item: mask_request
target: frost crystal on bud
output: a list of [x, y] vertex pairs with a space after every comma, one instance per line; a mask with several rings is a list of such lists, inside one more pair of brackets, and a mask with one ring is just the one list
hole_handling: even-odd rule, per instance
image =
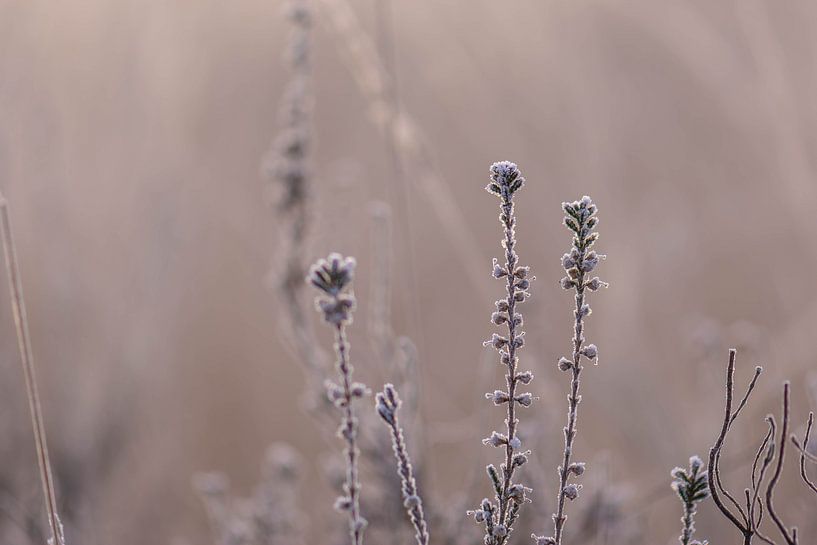
[[598, 350], [595, 344], [590, 344], [583, 348], [581, 352], [583, 355], [589, 359], [596, 359], [598, 356]]
[[518, 437], [514, 437], [514, 438], [510, 440], [509, 445], [512, 449], [516, 450], [521, 448], [521, 445], [522, 447], [521, 441]]
[[524, 371], [526, 372], [518, 373], [515, 378], [515, 379], [523, 384], [528, 384], [532, 381], [533, 377], [533, 374], [529, 371]]
[[494, 391], [496, 392], [490, 393], [490, 392], [485, 394], [486, 399], [492, 400], [494, 404], [499, 405], [509, 401], [509, 397], [507, 393], [499, 390]]
[[561, 357], [558, 363], [558, 368], [562, 371], [567, 371], [573, 368], [573, 364], [569, 359], [565, 357]]
[[350, 511], [352, 504], [352, 500], [347, 496], [341, 496], [336, 499], [334, 504], [334, 508], [339, 511], [343, 512], [344, 511]]
[[515, 396], [515, 400], [522, 406], [529, 407], [532, 403], [533, 397], [531, 393], [525, 393]]
[[574, 280], [573, 280], [569, 277], [566, 276], [561, 279], [560, 282], [561, 287], [566, 290], [568, 289], [572, 289], [576, 285]]
[[569, 472], [577, 476], [581, 476], [585, 471], [586, 464], [583, 462], [577, 462], [575, 463], [571, 463], [568, 469]]
[[572, 483], [565, 486], [564, 491], [565, 497], [572, 501], [576, 499], [579, 495], [579, 491], [582, 487], [582, 485], [577, 485]]
[[496, 537], [505, 537], [507, 534], [507, 529], [505, 525], [499, 524], [493, 527], [493, 535]]
[[495, 431], [494, 430], [489, 438], [483, 439], [483, 444], [492, 446], [496, 447], [500, 447], [508, 443], [508, 440], [506, 436]]
[[363, 384], [357, 382], [352, 384], [350, 392], [352, 396], [358, 398], [363, 397], [370, 394], [370, 390]]

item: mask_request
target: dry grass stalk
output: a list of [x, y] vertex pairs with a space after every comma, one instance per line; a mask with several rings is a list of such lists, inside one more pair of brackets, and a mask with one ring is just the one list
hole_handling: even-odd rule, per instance
[[51, 536], [49, 545], [65, 545], [62, 525], [59, 517], [54, 484], [48, 452], [46, 435], [36, 378], [22, 285], [12, 233], [7, 200], [0, 194], [0, 224], [12, 306], [31, 416], [40, 475], [43, 488], [46, 509]]

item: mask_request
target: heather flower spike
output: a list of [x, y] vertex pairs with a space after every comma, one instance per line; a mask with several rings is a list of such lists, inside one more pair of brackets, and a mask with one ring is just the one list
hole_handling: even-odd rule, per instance
[[392, 442], [392, 447], [397, 463], [398, 476], [400, 477], [403, 503], [410, 521], [415, 530], [415, 538], [418, 545], [428, 545], [429, 537], [422, 500], [419, 494], [413, 468], [406, 446], [403, 431], [398, 422], [398, 413], [401, 403], [397, 392], [392, 384], [386, 384], [383, 391], [376, 395], [376, 410], [391, 432]]
[[568, 420], [564, 431], [565, 439], [562, 463], [558, 468], [559, 482], [557, 497], [557, 509], [553, 516], [554, 532], [552, 536], [532, 536], [538, 545], [561, 545], [564, 527], [567, 518], [565, 512], [567, 500], [573, 501], [578, 498], [581, 485], [569, 482], [571, 477], [576, 478], [585, 472], [585, 464], [572, 462], [573, 446], [577, 431], [578, 407], [581, 400], [579, 393], [582, 358], [598, 363], [598, 349], [595, 344], [586, 344], [584, 334], [584, 319], [591, 315], [592, 310], [587, 300], [587, 294], [607, 285], [597, 277], [588, 278], [604, 257], [592, 249], [599, 236], [595, 230], [598, 224], [597, 207], [587, 195], [579, 200], [561, 205], [565, 215], [563, 223], [573, 233], [571, 249], [562, 256], [561, 264], [567, 275], [560, 280], [561, 288], [573, 291], [575, 300], [572, 355], [559, 358], [557, 366], [562, 372], [571, 372], [571, 384], [568, 399]]
[[684, 545], [707, 545], [706, 541], [702, 542], [692, 539], [695, 530], [694, 519], [698, 505], [709, 496], [708, 472], [704, 469], [704, 463], [699, 456], [692, 456], [689, 460], [689, 469], [677, 467], [670, 472], [673, 480], [671, 485], [681, 500], [684, 510], [682, 518], [682, 532], [678, 540]]
[[485, 189], [500, 198], [500, 212], [499, 219], [503, 229], [502, 245], [505, 251], [504, 262], [494, 258], [492, 268], [492, 277], [504, 281], [506, 296], [496, 302], [496, 311], [491, 314], [491, 322], [504, 330], [502, 334], [495, 333], [484, 344], [499, 351], [499, 361], [506, 369], [505, 388], [487, 393], [485, 397], [497, 406], [504, 406], [506, 411], [506, 426], [505, 433], [494, 431], [482, 443], [504, 450], [504, 461], [498, 468], [491, 463], [486, 469], [494, 492], [494, 502], [484, 499], [479, 509], [467, 512], [479, 523], [485, 526], [484, 545], [501, 545], [507, 542], [523, 504], [529, 501], [526, 496], [532, 490], [514, 481], [515, 470], [527, 461], [527, 453], [519, 452], [523, 445], [517, 434], [518, 419], [516, 415], [517, 406], [529, 407], [535, 399], [531, 393], [517, 391], [519, 384], [529, 384], [533, 377], [529, 371], [518, 372], [519, 359], [517, 352], [524, 344], [524, 334], [521, 328], [523, 321], [522, 316], [517, 307], [527, 299], [531, 280], [529, 268], [520, 265], [516, 249], [514, 204], [513, 197], [524, 186], [525, 180], [515, 163], [504, 161], [493, 164], [490, 169], [490, 182]]
[[331, 324], [340, 325], [350, 324], [352, 313], [356, 304], [353, 294], [343, 292], [352, 282], [356, 262], [352, 257], [343, 258], [340, 254], [332, 253], [325, 259], [320, 259], [311, 267], [307, 278], [308, 282], [326, 295], [316, 298], [316, 306], [319, 311], [323, 312], [325, 321]]
[[349, 360], [350, 345], [346, 336], [345, 327], [352, 322], [352, 312], [355, 306], [355, 299], [350, 289], [355, 267], [355, 259], [350, 257], [345, 258], [339, 254], [333, 252], [325, 259], [320, 259], [311, 267], [306, 280], [322, 293], [316, 299], [316, 307], [323, 315], [325, 322], [333, 327], [335, 335], [336, 368], [340, 385], [327, 382], [327, 396], [343, 414], [337, 435], [345, 441], [346, 480], [344, 486], [344, 494], [335, 501], [335, 509], [348, 514], [351, 541], [352, 545], [361, 545], [363, 532], [366, 526], [366, 521], [360, 514], [359, 498], [360, 490], [358, 463], [359, 453], [357, 438], [359, 424], [353, 409], [353, 400], [362, 397], [369, 392], [364, 384], [353, 382], [353, 368]]

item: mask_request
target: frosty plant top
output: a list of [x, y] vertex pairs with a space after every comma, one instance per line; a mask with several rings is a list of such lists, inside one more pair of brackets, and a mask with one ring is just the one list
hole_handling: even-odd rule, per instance
[[520, 171], [515, 163], [507, 161], [502, 161], [493, 164], [490, 169], [491, 175], [491, 182], [486, 186], [486, 190], [506, 200], [507, 200], [517, 191], [523, 187], [525, 180]]
[[317, 297], [316, 302], [317, 309], [322, 311], [326, 322], [337, 325], [351, 323], [351, 312], [354, 308], [355, 300], [353, 293], [343, 291], [350, 285], [353, 278], [356, 261], [351, 257], [344, 258], [340, 254], [332, 253], [325, 259], [319, 259], [310, 269], [306, 280], [329, 297]]

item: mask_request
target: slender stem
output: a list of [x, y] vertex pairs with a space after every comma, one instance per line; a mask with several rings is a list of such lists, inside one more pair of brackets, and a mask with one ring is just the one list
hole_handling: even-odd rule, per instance
[[773, 501], [774, 488], [775, 488], [781, 475], [785, 457], [786, 440], [789, 426], [790, 392], [790, 383], [784, 383], [783, 404], [783, 414], [780, 439], [778, 445], [777, 462], [766, 491], [766, 500], [767, 510], [788, 545], [797, 545], [798, 541], [796, 528], [792, 528], [790, 532], [776, 511]]
[[515, 251], [513, 203], [511, 194], [505, 194], [503, 198], [502, 209], [504, 218], [505, 249], [507, 281], [506, 285], [508, 310], [508, 356], [509, 360], [506, 378], [509, 399], [506, 420], [508, 443], [506, 447], [506, 457], [502, 495], [499, 499], [500, 508], [499, 523], [506, 524], [506, 516], [509, 512], [509, 503], [508, 492], [515, 468], [513, 461], [514, 449], [511, 443], [516, 436], [516, 430], [518, 422], [515, 415], [515, 408], [516, 404], [515, 395], [517, 383], [516, 376], [517, 365], [516, 348], [517, 330], [516, 332], [515, 310], [516, 278], [514, 274], [518, 258]]
[[[576, 281], [574, 336], [573, 340], [571, 392], [569, 398], [568, 425], [564, 428], [565, 438], [565, 443], [562, 464], [559, 470], [559, 487], [557, 511], [554, 515], [554, 537], [556, 545], [561, 545], [564, 525], [566, 521], [565, 511], [566, 497], [566, 489], [569, 473], [570, 462], [572, 455], [573, 443], [575, 438], [578, 414], [579, 394], [581, 368], [581, 349], [584, 341], [583, 330], [583, 316], [581, 310], [584, 303], [584, 281], [585, 275], [581, 270]], [[581, 249], [577, 263], [583, 263], [585, 250]]]
[[712, 498], [716, 505], [725, 517], [731, 521], [744, 535], [745, 543], [750, 544], [753, 533], [749, 527], [745, 525], [730, 511], [721, 498], [721, 492], [725, 492], [720, 481], [719, 460], [723, 445], [733, 419], [732, 407], [734, 392], [734, 374], [736, 355], [736, 351], [732, 348], [729, 352], [729, 362], [727, 368], [725, 414], [721, 431], [714, 445], [710, 450], [708, 467], [709, 473], [709, 487]]
[[398, 463], [398, 473], [401, 479], [402, 491], [408, 514], [415, 531], [415, 537], [418, 545], [428, 545], [429, 537], [423, 506], [419, 496], [411, 462], [409, 458], [402, 430], [399, 425], [396, 408], [394, 409], [392, 421], [386, 421], [392, 436], [393, 450]]
[[358, 450], [356, 442], [356, 435], [357, 423], [352, 406], [353, 395], [352, 390], [351, 368], [348, 359], [348, 342], [343, 323], [338, 323], [335, 328], [335, 348], [338, 359], [337, 366], [342, 383], [344, 399], [344, 416], [341, 428], [343, 437], [347, 444], [345, 451], [347, 462], [346, 487], [350, 504], [349, 513], [350, 531], [353, 545], [360, 545], [362, 541], [363, 526], [360, 520], [358, 468]]
[[43, 421], [42, 410], [36, 380], [31, 343], [21, 280], [11, 228], [7, 200], [0, 194], [0, 223], [13, 312], [31, 416], [40, 473], [51, 535], [54, 545], [63, 545], [64, 541], [57, 507], [55, 490], [48, 452], [45, 427]]

